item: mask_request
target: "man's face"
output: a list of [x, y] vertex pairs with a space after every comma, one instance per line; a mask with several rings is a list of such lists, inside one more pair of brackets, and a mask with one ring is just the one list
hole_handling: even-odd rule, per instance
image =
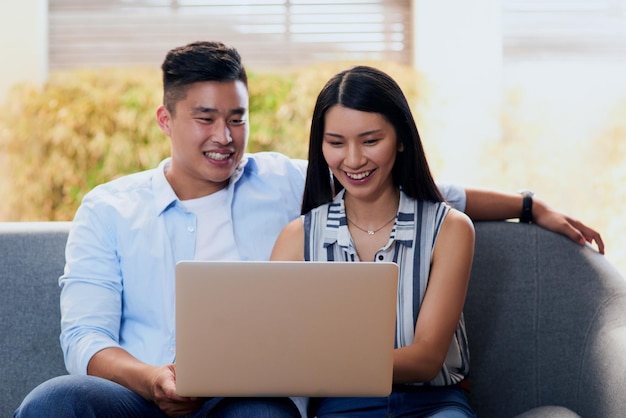
[[160, 127], [171, 140], [172, 162], [167, 178], [176, 193], [181, 200], [191, 199], [208, 195], [226, 187], [245, 151], [249, 132], [248, 117], [249, 94], [245, 85], [242, 81], [217, 82], [207, 81], [192, 84], [188, 89], [186, 97], [176, 103], [175, 114], [170, 113], [163, 105], [157, 111], [157, 119]]

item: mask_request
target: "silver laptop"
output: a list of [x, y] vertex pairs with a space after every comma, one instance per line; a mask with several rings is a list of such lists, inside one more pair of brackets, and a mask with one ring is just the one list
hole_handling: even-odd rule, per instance
[[176, 369], [177, 391], [182, 396], [386, 396], [391, 392], [398, 274], [398, 267], [395, 263], [363, 262], [301, 262], [181, 261], [176, 266]]

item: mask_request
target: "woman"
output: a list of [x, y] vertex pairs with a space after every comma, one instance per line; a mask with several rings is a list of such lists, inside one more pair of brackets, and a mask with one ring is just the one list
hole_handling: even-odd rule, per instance
[[431, 175], [408, 102], [397, 83], [385, 73], [367, 66], [359, 66], [336, 74], [319, 93], [314, 111], [310, 136], [309, 162], [301, 217], [288, 224], [277, 239], [271, 258], [276, 260], [337, 261], [392, 261], [399, 265], [396, 347], [394, 352], [393, 391], [388, 398], [323, 398], [315, 401], [313, 415], [320, 417], [343, 416], [423, 416], [470, 417], [474, 416], [461, 387], [469, 369], [469, 357], [462, 313], [473, 258], [474, 230], [469, 217], [445, 204]]

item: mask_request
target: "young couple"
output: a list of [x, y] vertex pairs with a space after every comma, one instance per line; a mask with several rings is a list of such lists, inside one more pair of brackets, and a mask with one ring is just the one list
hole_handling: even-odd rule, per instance
[[[434, 184], [410, 109], [398, 85], [385, 74], [371, 67], [354, 67], [334, 76], [321, 91], [314, 110], [308, 164], [276, 153], [244, 154], [249, 133], [247, 76], [237, 51], [218, 42], [197, 42], [170, 50], [163, 63], [163, 105], [157, 109], [157, 123], [171, 141], [171, 156], [154, 169], [130, 175], [99, 186], [86, 195], [76, 214], [67, 243], [65, 273], [60, 277], [62, 322], [61, 343], [69, 375], [57, 377], [39, 385], [25, 398], [14, 417], [153, 417], [164, 416], [215, 417], [294, 417], [309, 416], [379, 416], [382, 411], [413, 416], [474, 416], [461, 387], [470, 367], [462, 311], [473, 255], [474, 232], [471, 220], [519, 218], [523, 196], [486, 190], [467, 190], [451, 185]], [[175, 393], [174, 263], [184, 259], [268, 260], [379, 260], [396, 262], [400, 267], [397, 342], [394, 359], [394, 391], [386, 398], [330, 398], [311, 401], [301, 398], [183, 398]], [[565, 235], [581, 244], [594, 241], [603, 252], [602, 238], [596, 231], [557, 211], [535, 197], [532, 201], [532, 221]]]

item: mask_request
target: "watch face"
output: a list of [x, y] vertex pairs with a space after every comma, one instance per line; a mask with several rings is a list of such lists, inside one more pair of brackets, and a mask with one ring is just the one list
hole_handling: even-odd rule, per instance
[[519, 192], [522, 196], [527, 197], [525, 196], [532, 197], [534, 196], [534, 192], [530, 190], [520, 190]]

